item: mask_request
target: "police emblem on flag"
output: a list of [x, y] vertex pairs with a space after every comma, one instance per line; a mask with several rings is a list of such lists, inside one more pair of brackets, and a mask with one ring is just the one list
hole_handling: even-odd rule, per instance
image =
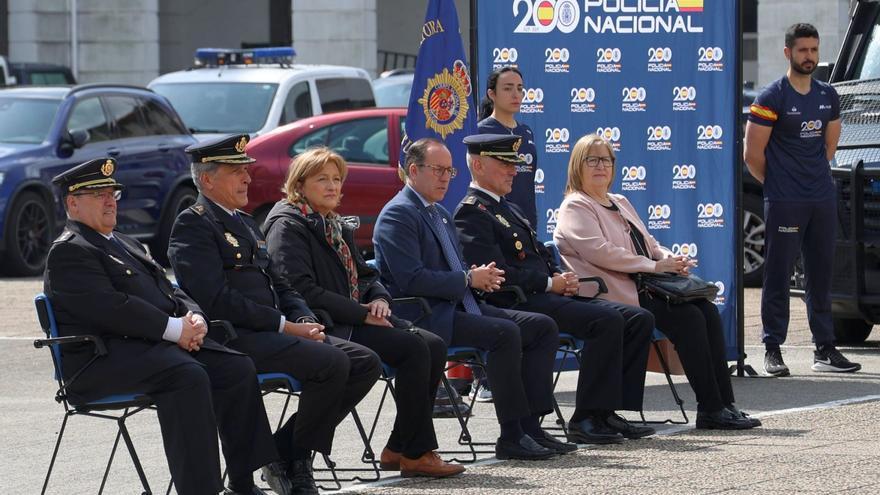
[[452, 74], [447, 68], [428, 79], [422, 98], [418, 100], [424, 111], [426, 121], [425, 126], [440, 135], [442, 139], [458, 130], [463, 128], [463, 123], [468, 115], [469, 105], [467, 99], [471, 91], [470, 79], [468, 75], [463, 62], [456, 60]]

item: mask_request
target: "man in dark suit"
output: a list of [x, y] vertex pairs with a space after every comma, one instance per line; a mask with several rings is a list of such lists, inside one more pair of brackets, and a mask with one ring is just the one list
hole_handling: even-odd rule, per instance
[[[272, 440], [252, 362], [245, 356], [206, 338], [206, 319], [199, 306], [182, 291], [171, 286], [162, 267], [153, 260], [136, 240], [115, 231], [117, 206], [123, 186], [114, 180], [115, 160], [104, 158], [83, 163], [54, 178], [68, 215], [67, 227], [49, 250], [43, 288], [53, 305], [60, 336], [96, 334], [104, 340], [108, 353], [88, 365], [94, 351], [87, 343], [63, 347], [64, 378], [69, 379], [71, 403], [85, 402], [115, 394], [144, 393], [152, 398], [156, 406], [172, 478], [178, 494], [217, 494], [222, 488], [217, 438], [218, 428], [230, 476], [229, 494], [263, 494], [253, 485], [252, 471], [279, 458]], [[72, 378], [85, 365], [82, 375]], [[271, 468], [281, 472], [280, 464]]]
[[[228, 320], [236, 327], [238, 337], [227, 345], [251, 356], [258, 372], [277, 372], [291, 375], [303, 384], [297, 412], [275, 434], [276, 445], [293, 483], [293, 493], [317, 493], [311, 470], [311, 451], [330, 454], [335, 427], [369, 391], [378, 378], [381, 363], [375, 353], [360, 345], [325, 335], [323, 329], [300, 295], [283, 279], [272, 279], [271, 263], [265, 239], [255, 221], [248, 215], [238, 210], [246, 205], [250, 178], [247, 165], [255, 161], [245, 154], [247, 135], [235, 135], [193, 145], [186, 149], [192, 156], [192, 174], [200, 192], [197, 202], [179, 215], [172, 229], [168, 253], [179, 283], [213, 318]], [[263, 472], [273, 491], [282, 482], [271, 473]]]
[[[478, 302], [472, 290], [491, 292], [504, 283], [503, 272], [492, 263], [468, 269], [463, 262], [450, 215], [438, 202], [442, 200], [455, 173], [449, 151], [441, 141], [428, 138], [414, 142], [407, 151], [405, 169], [401, 172], [407, 185], [382, 209], [375, 226], [373, 243], [383, 283], [392, 296], [421, 296], [429, 302], [433, 312], [419, 324], [442, 337], [449, 346], [472, 346], [488, 351], [488, 376], [493, 386], [496, 413], [502, 432], [494, 448], [499, 459], [545, 459], [555, 454], [572, 451], [576, 446], [560, 442], [539, 428], [539, 418], [552, 411], [552, 369], [558, 342], [558, 333], [555, 323], [547, 316], [497, 308]], [[400, 308], [400, 316], [413, 319], [416, 314], [407, 314], [408, 308]]]
[[568, 440], [578, 443], [618, 443], [625, 438], [641, 438], [655, 433], [652, 428], [635, 426], [613, 412], [617, 409], [641, 410], [647, 357], [654, 321], [650, 312], [641, 308], [597, 299], [577, 297], [578, 275], [561, 269], [551, 253], [538, 239], [533, 227], [519, 208], [503, 197], [509, 192], [520, 160], [517, 150], [520, 140], [519, 136], [483, 134], [465, 137], [464, 143], [468, 145], [468, 164], [472, 177], [470, 188], [455, 212], [455, 222], [466, 262], [480, 264], [493, 262], [505, 272], [505, 284], [518, 285], [529, 299], [516, 308], [544, 314], [553, 318], [561, 330], [585, 341], [578, 383], [575, 411], [569, 424]]

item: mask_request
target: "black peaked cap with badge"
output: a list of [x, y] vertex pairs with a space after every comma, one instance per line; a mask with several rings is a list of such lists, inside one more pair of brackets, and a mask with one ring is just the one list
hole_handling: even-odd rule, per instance
[[245, 151], [247, 145], [250, 139], [248, 135], [244, 134], [237, 134], [200, 142], [192, 145], [186, 148], [185, 152], [191, 155], [191, 159], [193, 163], [211, 163], [233, 165], [245, 165], [255, 162], [256, 160], [248, 156]]
[[116, 161], [112, 158], [105, 157], [88, 161], [74, 167], [54, 177], [51, 182], [60, 188], [62, 197], [80, 190], [98, 189], [110, 187], [117, 190], [124, 189], [124, 185], [116, 181], [113, 176], [116, 170]]
[[521, 163], [523, 161], [518, 152], [522, 140], [521, 136], [505, 134], [478, 134], [467, 136], [463, 139], [463, 143], [468, 147], [468, 153], [474, 155], [487, 156], [510, 163]]

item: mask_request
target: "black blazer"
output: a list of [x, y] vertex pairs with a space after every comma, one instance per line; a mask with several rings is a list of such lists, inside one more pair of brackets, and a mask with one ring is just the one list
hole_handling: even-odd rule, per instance
[[[297, 338], [279, 334], [279, 325], [282, 314], [290, 321], [300, 321], [304, 318], [316, 318], [297, 291], [283, 280], [274, 280], [271, 276], [271, 265], [264, 237], [254, 221], [249, 215], [239, 212], [241, 220], [234, 218], [213, 202], [200, 195], [196, 203], [179, 214], [172, 229], [168, 251], [168, 255], [180, 285], [212, 318], [230, 321], [238, 333], [238, 340], [229, 345], [251, 355], [256, 359], [298, 342]], [[250, 339], [256, 334], [262, 334], [260, 339]]]
[[301, 293], [310, 307], [327, 311], [333, 320], [334, 327], [328, 331], [339, 337], [348, 338], [353, 327], [363, 324], [368, 311], [362, 304], [381, 298], [391, 303], [391, 297], [379, 281], [378, 271], [368, 266], [360, 254], [354, 241], [353, 230], [350, 226], [343, 226], [343, 239], [350, 248], [357, 269], [360, 301], [351, 300], [350, 295], [348, 274], [339, 257], [324, 236], [324, 220], [318, 213], [305, 217], [297, 213], [294, 206], [283, 200], [275, 204], [262, 227], [267, 239], [269, 255], [272, 262], [273, 278], [285, 281]]
[[[198, 305], [180, 289], [174, 288], [166, 277], [164, 269], [149, 256], [138, 241], [118, 232], [112, 234], [125, 246], [128, 256], [110, 241], [86, 225], [69, 220], [66, 228], [50, 249], [44, 275], [44, 291], [52, 303], [60, 336], [96, 334], [105, 341], [108, 351], [116, 357], [120, 354], [130, 355], [132, 359], [108, 376], [90, 378], [115, 381], [119, 385], [135, 383], [173, 365], [191, 361], [188, 353], [181, 349], [179, 353], [166, 353], [168, 361], [151, 360], [151, 367], [136, 359], [138, 354], [158, 345], [177, 345], [162, 339], [169, 317], [180, 317], [191, 311], [205, 315]], [[92, 357], [94, 348], [89, 344], [73, 344], [62, 347], [63, 373], [67, 378]], [[206, 338], [203, 349], [234, 352]], [[89, 375], [84, 375], [75, 383], [78, 390], [90, 389]]]

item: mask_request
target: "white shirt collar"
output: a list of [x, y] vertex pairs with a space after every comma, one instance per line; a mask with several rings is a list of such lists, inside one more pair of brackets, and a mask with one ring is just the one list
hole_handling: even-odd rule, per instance
[[497, 202], [500, 202], [501, 196], [486, 189], [480, 186], [475, 182], [471, 182], [470, 187], [480, 191], [488, 195], [492, 198]]
[[421, 200], [423, 206], [428, 207], [434, 204], [428, 201], [413, 188], [408, 184], [404, 186], [408, 188]]

